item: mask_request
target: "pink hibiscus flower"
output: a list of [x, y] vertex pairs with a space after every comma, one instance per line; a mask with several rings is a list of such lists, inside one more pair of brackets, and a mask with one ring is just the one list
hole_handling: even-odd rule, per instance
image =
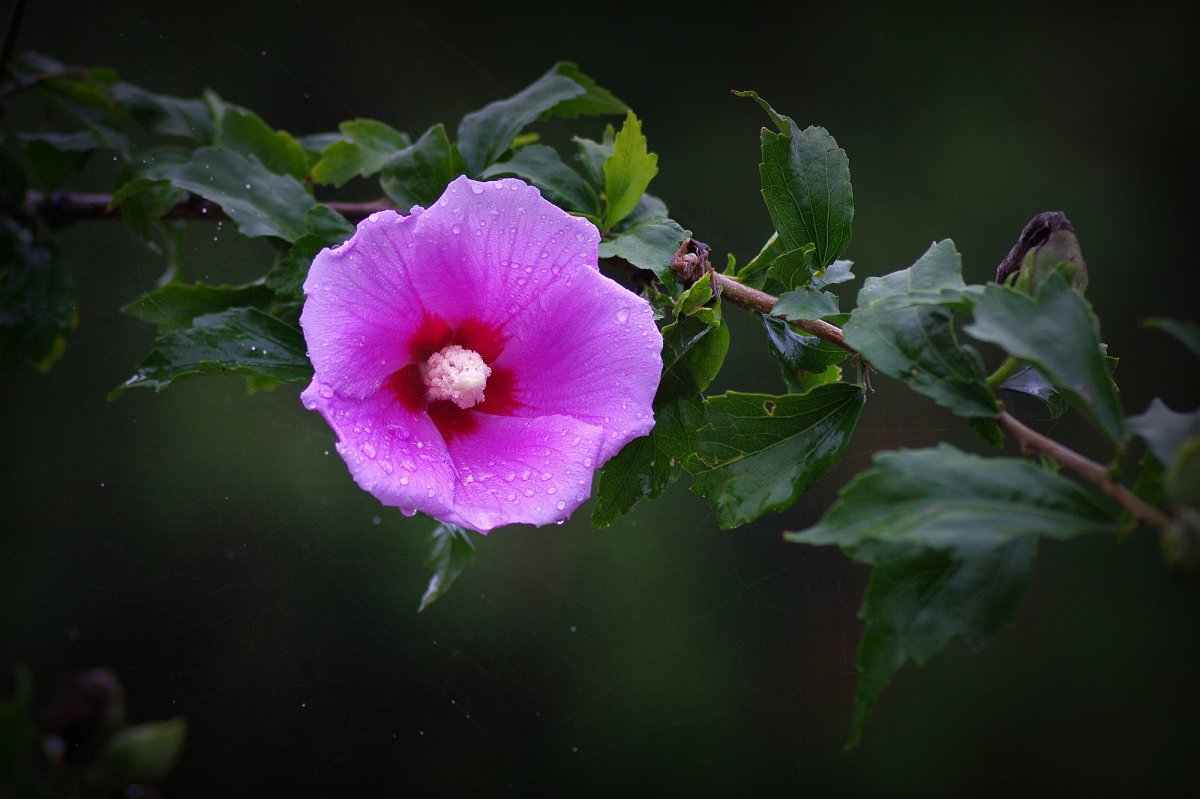
[[385, 210], [363, 221], [346, 244], [318, 253], [304, 286], [306, 301], [300, 318], [316, 375], [301, 396], [306, 408], [320, 411], [338, 436], [337, 448], [359, 486], [387, 504], [481, 532], [506, 524], [562, 522], [589, 496], [594, 470], [654, 425], [651, 404], [660, 379], [662, 340], [647, 302], [598, 272], [598, 229], [545, 201], [536, 189], [514, 178], [484, 183], [461, 177], [427, 210], [415, 206], [407, 217]]

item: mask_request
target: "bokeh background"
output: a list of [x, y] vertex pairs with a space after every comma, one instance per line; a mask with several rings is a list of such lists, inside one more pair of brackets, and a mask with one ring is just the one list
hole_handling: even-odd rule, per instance
[[[479, 556], [449, 595], [418, 616], [428, 522], [405, 519], [355, 488], [321, 419], [301, 409], [295, 387], [249, 397], [238, 380], [208, 379], [104, 401], [152, 344], [153, 331], [117, 309], [156, 281], [163, 265], [114, 223], [71, 228], [59, 238], [80, 282], [80, 324], [54, 371], [0, 376], [0, 668], [29, 663], [43, 698], [69, 669], [108, 665], [125, 681], [133, 720], [186, 716], [190, 735], [182, 762], [163, 786], [166, 796], [609, 794], [882, 796], [1181, 795], [1194, 791], [1200, 728], [1200, 592], [1165, 576], [1153, 537], [1043, 545], [1035, 581], [1015, 624], [981, 655], [958, 643], [928, 666], [899, 674], [857, 750], [845, 753], [865, 571], [832, 552], [783, 543], [779, 532], [811, 523], [876, 450], [949, 440], [976, 447], [966, 426], [900, 386], [878, 384], [845, 462], [791, 511], [727, 533], [682, 484], [603, 532], [589, 527], [586, 508], [564, 527], [501, 530], [479, 543]], [[1060, 208], [1073, 220], [1091, 268], [1091, 297], [1115, 355], [1127, 413], [1141, 412], [1154, 395], [1183, 410], [1200, 403], [1196, 363], [1170, 338], [1137, 326], [1151, 314], [1196, 319], [1197, 76], [1189, 12], [1137, 3], [1107, 14], [1038, 5], [811, 4], [693, 7], [347, 2], [30, 3], [17, 44], [73, 63], [107, 65], [152, 90], [194, 97], [206, 86], [296, 134], [326, 131], [352, 116], [376, 117], [413, 134], [517, 91], [559, 59], [573, 60], [638, 111], [662, 171], [652, 187], [682, 223], [721, 254], [752, 255], [771, 230], [756, 184], [761, 110], [728, 91], [752, 87], [802, 124], [824, 124], [849, 152], [857, 207], [851, 256], [860, 278], [908, 266], [934, 239], [955, 238], [970, 282], [984, 282], [1032, 213]], [[199, 224], [188, 247], [192, 278], [239, 281], [262, 271], [266, 247]], [[753, 319], [735, 312], [735, 351], [717, 388], [780, 390]], [[1107, 454], [1080, 420], [1050, 422], [1032, 405], [1021, 411], [1090, 454]]]

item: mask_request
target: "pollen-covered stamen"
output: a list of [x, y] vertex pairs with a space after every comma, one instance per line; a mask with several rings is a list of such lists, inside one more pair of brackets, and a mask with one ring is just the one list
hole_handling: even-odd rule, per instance
[[429, 400], [447, 400], [456, 404], [459, 408], [468, 409], [483, 401], [487, 379], [491, 374], [491, 369], [477, 352], [457, 345], [450, 345], [431, 355], [422, 368], [422, 374]]

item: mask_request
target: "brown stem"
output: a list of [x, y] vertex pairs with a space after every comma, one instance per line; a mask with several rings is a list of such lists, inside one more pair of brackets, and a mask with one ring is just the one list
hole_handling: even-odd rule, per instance
[[1170, 518], [1160, 510], [1146, 503], [1124, 486], [1112, 480], [1104, 466], [1057, 442], [1033, 430], [1002, 409], [996, 421], [1020, 446], [1024, 454], [1040, 453], [1049, 456], [1063, 466], [1082, 476], [1120, 504], [1139, 522], [1147, 526], [1164, 530], [1171, 524]]

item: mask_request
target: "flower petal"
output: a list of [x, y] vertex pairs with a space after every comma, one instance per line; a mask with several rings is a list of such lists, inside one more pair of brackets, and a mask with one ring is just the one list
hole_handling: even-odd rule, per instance
[[542, 198], [537, 189], [513, 178], [481, 183], [461, 176], [450, 184], [441, 198], [421, 215], [413, 233], [415, 249], [423, 254], [422, 270], [413, 273], [413, 284], [425, 306], [435, 310], [453, 327], [465, 321], [478, 322], [502, 332], [509, 321], [535, 304], [548, 286], [572, 272], [588, 269], [597, 272], [599, 232], [590, 222], [570, 215]]
[[346, 397], [364, 398], [374, 393], [389, 376], [412, 361], [410, 341], [428, 317], [421, 295], [411, 284], [413, 274], [425, 268], [424, 260], [407, 245], [421, 215], [403, 216], [384, 210], [362, 221], [353, 236], [339, 247], [322, 250], [315, 258], [303, 287], [307, 297], [300, 319], [314, 368], [324, 384]]
[[343, 397], [317, 378], [300, 396], [306, 408], [320, 411], [338, 436], [337, 450], [345, 461], [356, 483], [386, 505], [398, 507], [408, 514], [419, 511], [438, 518], [446, 518], [454, 503], [456, 475], [443, 439], [427, 413], [409, 411], [390, 391], [382, 390], [363, 400]]
[[604, 436], [602, 429], [566, 416], [546, 416], [531, 418], [475, 414], [477, 423], [470, 432], [450, 439], [448, 446], [457, 477], [453, 512], [439, 518], [483, 533], [504, 524], [521, 523], [541, 525], [564, 520], [590, 495], [592, 478]]
[[517, 413], [524, 415], [564, 414], [606, 430], [599, 463], [605, 462], [631, 440], [648, 433], [655, 423], [651, 406], [660, 380], [662, 340], [648, 302], [598, 272], [589, 270], [575, 270], [545, 291], [536, 308], [508, 325], [509, 341], [495, 366], [509, 369], [514, 373]]

